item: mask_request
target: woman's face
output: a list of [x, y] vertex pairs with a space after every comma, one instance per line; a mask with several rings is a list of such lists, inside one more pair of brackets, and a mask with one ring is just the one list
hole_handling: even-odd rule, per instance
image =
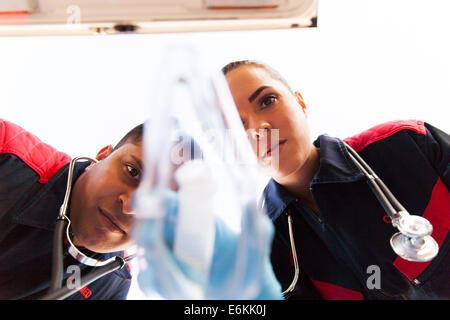
[[283, 82], [279, 80], [263, 67], [255, 65], [243, 65], [227, 73], [226, 78], [243, 124], [248, 134], [253, 148], [260, 164], [270, 176], [279, 181], [298, 171], [306, 161], [312, 147], [309, 134], [309, 130], [303, 106], [303, 100], [292, 93]]

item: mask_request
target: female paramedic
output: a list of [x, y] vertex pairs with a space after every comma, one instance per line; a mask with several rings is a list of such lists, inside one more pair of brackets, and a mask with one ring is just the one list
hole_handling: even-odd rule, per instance
[[[223, 68], [232, 95], [259, 162], [272, 178], [264, 190], [264, 206], [276, 229], [271, 258], [276, 276], [281, 283], [286, 297], [296, 299], [450, 299], [450, 260], [448, 231], [450, 226], [450, 166], [450, 138], [448, 134], [422, 121], [394, 121], [378, 125], [357, 135], [343, 140], [322, 134], [311, 144], [304, 100], [299, 93], [292, 91], [284, 79], [273, 69], [262, 63], [245, 60], [230, 63]], [[431, 223], [433, 241], [439, 248], [428, 262], [419, 262], [401, 258], [392, 248], [391, 244], [395, 232], [394, 223], [368, 185], [366, 176], [351, 159], [347, 146], [368, 164], [409, 212]], [[261, 142], [266, 139], [266, 148]], [[420, 257], [420, 250], [414, 253]]]

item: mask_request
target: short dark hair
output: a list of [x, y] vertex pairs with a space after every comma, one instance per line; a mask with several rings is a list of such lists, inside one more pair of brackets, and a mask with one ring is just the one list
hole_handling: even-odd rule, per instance
[[229, 63], [222, 68], [222, 73], [225, 75], [231, 71], [243, 66], [251, 65], [263, 68], [264, 69], [269, 72], [272, 77], [278, 80], [284, 84], [289, 90], [290, 92], [294, 94], [294, 92], [291, 88], [289, 84], [283, 76], [277, 71], [270, 66], [262, 62], [254, 60], [241, 60], [237, 61], [234, 61]]
[[113, 151], [119, 148], [126, 143], [130, 142], [136, 145], [140, 144], [142, 142], [143, 132], [144, 123], [141, 123], [129, 131], [116, 145], [113, 150]]

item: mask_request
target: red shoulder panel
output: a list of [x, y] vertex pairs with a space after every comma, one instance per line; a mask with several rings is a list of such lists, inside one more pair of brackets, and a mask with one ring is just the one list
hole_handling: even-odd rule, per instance
[[426, 135], [426, 130], [423, 121], [415, 120], [403, 120], [399, 121], [392, 121], [381, 124], [373, 127], [355, 136], [344, 139], [345, 142], [358, 152], [362, 150], [371, 144], [375, 142], [386, 138], [402, 130], [411, 130], [416, 132], [420, 134]]
[[[439, 246], [441, 248], [450, 230], [450, 194], [444, 183], [439, 178], [433, 189], [430, 200], [422, 216], [423, 217], [429, 220], [433, 227], [432, 237], [433, 237]], [[405, 260], [398, 256], [394, 262], [394, 266], [407, 276], [409, 280], [412, 280], [421, 274], [430, 263], [431, 262], [413, 262]]]
[[2, 119], [0, 119], [0, 153], [10, 153], [16, 155], [38, 174], [40, 178], [39, 183], [46, 183], [57, 171], [72, 159], [67, 154], [58, 151], [51, 146], [43, 142], [34, 135], [28, 132], [21, 127], [15, 124]]

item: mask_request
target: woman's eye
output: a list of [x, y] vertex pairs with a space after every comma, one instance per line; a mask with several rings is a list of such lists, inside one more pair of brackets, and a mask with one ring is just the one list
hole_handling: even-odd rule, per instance
[[265, 108], [271, 105], [275, 102], [276, 102], [277, 98], [277, 97], [273, 95], [270, 95], [263, 98], [260, 104], [262, 108]]
[[138, 180], [140, 179], [140, 171], [132, 166], [130, 165], [126, 165], [127, 170], [129, 174], [133, 179]]

